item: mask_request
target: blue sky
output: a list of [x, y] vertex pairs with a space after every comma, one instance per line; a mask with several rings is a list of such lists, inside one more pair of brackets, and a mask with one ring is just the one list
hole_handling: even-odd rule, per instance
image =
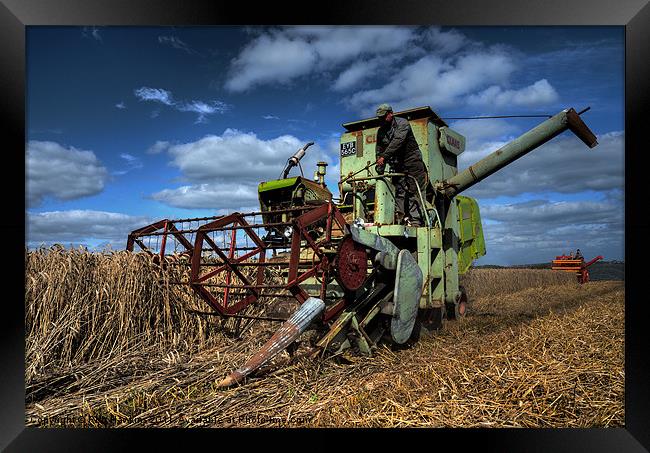
[[[602, 254], [608, 259], [623, 259], [624, 229], [624, 31], [622, 27], [309, 27], [27, 27], [27, 128], [26, 161], [27, 244], [32, 247], [53, 243], [122, 248], [130, 230], [161, 218], [200, 216], [256, 208], [256, 186], [259, 181], [278, 178], [286, 159], [305, 142], [314, 141], [304, 161], [305, 174], [312, 175], [316, 160], [328, 161], [328, 184], [336, 191], [339, 135], [343, 132], [342, 123], [372, 116], [376, 105], [387, 101], [397, 110], [429, 105], [443, 118], [494, 115], [555, 114], [565, 107], [592, 108], [582, 117], [599, 138], [600, 145], [591, 151], [567, 132], [466, 192], [480, 201], [488, 252], [477, 264], [519, 264], [545, 261], [562, 252], [579, 247], [587, 257]], [[448, 120], [449, 125], [467, 137], [467, 149], [458, 162], [462, 169], [541, 122], [540, 117], [500, 120]]]

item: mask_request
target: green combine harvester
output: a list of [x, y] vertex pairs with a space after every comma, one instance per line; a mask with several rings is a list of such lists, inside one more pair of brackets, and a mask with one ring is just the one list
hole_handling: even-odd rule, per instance
[[[284, 322], [274, 336], [245, 364], [221, 382], [225, 386], [236, 383], [296, 341], [304, 330], [315, 330], [314, 351], [338, 353], [350, 347], [369, 355], [381, 341], [400, 345], [417, 340], [422, 330], [433, 331], [441, 328], [446, 320], [460, 319], [467, 313], [468, 296], [459, 283], [459, 276], [468, 271], [474, 260], [486, 254], [478, 203], [460, 193], [568, 129], [591, 148], [597, 145], [596, 138], [573, 108], [564, 110], [459, 173], [458, 156], [465, 150], [465, 138], [451, 129], [429, 106], [398, 112], [394, 115], [408, 120], [418, 143], [434, 190], [428, 195], [419, 187], [420, 204], [425, 207], [425, 226], [415, 227], [395, 223], [395, 178], [407, 176], [388, 170], [380, 175], [375, 170], [375, 142], [380, 120], [376, 117], [343, 124], [345, 131], [341, 136], [339, 195], [336, 199], [324, 182], [327, 163], [319, 162], [313, 180], [303, 177], [288, 177], [292, 168], [298, 165], [311, 143], [298, 150], [288, 161], [280, 179], [259, 184], [260, 211], [194, 219], [162, 220], [130, 233], [127, 248], [133, 251], [136, 245], [162, 265], [186, 266], [188, 270], [185, 282], [213, 309], [213, 313], [225, 317], [267, 319]], [[249, 314], [253, 308], [268, 305], [267, 316]], [[272, 306], [284, 303], [285, 311], [272, 310]]]

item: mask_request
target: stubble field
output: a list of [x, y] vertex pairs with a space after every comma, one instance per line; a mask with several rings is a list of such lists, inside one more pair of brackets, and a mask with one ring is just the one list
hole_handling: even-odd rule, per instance
[[[277, 362], [239, 386], [220, 390], [216, 384], [257, 350], [273, 334], [278, 322], [221, 320], [191, 312], [207, 310], [186, 288], [168, 284], [180, 277], [172, 271], [162, 272], [143, 256], [126, 253], [102, 254], [64, 250], [26, 251], [26, 377], [26, 422], [27, 426], [128, 427], [171, 426], [360, 427], [619, 427], [624, 425], [624, 287], [623, 281], [594, 281], [579, 286], [570, 275], [544, 270], [514, 269], [474, 269], [462, 280], [473, 302], [467, 317], [459, 322], [447, 322], [440, 332], [422, 337], [413, 347], [396, 350], [383, 346], [371, 357], [348, 354], [338, 359], [289, 359], [285, 352]], [[250, 307], [249, 315], [262, 309]]]

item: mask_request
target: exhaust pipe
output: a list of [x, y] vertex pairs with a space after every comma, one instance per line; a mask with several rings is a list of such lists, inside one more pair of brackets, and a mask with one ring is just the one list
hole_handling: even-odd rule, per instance
[[303, 158], [308, 147], [312, 146], [315, 142], [309, 142], [297, 151], [293, 156], [289, 158], [285, 167], [282, 174], [282, 179], [286, 179], [291, 168], [298, 165], [299, 161]]
[[323, 312], [325, 308], [325, 303], [320, 299], [311, 297], [306, 300], [267, 342], [264, 346], [241, 367], [232, 373], [218, 384], [219, 388], [227, 387], [240, 382], [248, 375], [259, 368], [286, 348], [300, 336], [317, 316]]

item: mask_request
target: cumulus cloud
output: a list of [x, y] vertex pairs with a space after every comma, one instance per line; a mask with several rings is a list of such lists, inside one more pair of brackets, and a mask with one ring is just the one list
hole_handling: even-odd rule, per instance
[[457, 52], [466, 47], [473, 45], [463, 34], [455, 30], [443, 31], [438, 27], [431, 27], [423, 33], [425, 45], [433, 50], [443, 54], [451, 54]]
[[108, 172], [92, 151], [80, 150], [73, 147], [65, 147], [55, 142], [45, 141], [28, 141], [26, 152], [26, 185], [28, 204], [32, 206], [39, 205], [45, 197], [51, 197], [61, 200], [69, 200], [94, 195], [102, 191], [108, 178]]
[[512, 87], [512, 80], [517, 70], [526, 65], [528, 56], [516, 49], [502, 44], [488, 45], [470, 39], [458, 30], [435, 27], [372, 26], [352, 27], [309, 26], [305, 27], [287, 27], [251, 33], [252, 38], [232, 61], [225, 87], [230, 91], [241, 92], [266, 84], [290, 84], [300, 77], [318, 77], [326, 82], [331, 80], [332, 91], [351, 93], [340, 101], [352, 110], [371, 117], [377, 104], [389, 101], [397, 111], [422, 105], [430, 105], [440, 108], [467, 106], [497, 108], [510, 107], [537, 107], [556, 102], [559, 95], [548, 79], [542, 78], [531, 85]]
[[236, 92], [241, 92], [265, 83], [277, 83], [286, 84], [298, 77], [303, 76], [317, 70], [330, 69], [331, 65], [339, 65], [363, 55], [371, 55], [384, 52], [393, 52], [402, 48], [414, 37], [413, 28], [372, 26], [358, 27], [337, 27], [312, 26], [308, 27], [292, 27], [261, 34], [247, 44], [237, 57], [232, 61], [230, 73], [225, 85], [226, 89]]
[[257, 205], [257, 189], [254, 184], [204, 183], [203, 184], [184, 186], [174, 189], [165, 189], [156, 193], [152, 194], [151, 198], [171, 206], [176, 207], [190, 209], [212, 208], [215, 209], [238, 209], [243, 206], [253, 206]]
[[132, 216], [120, 213], [89, 210], [68, 210], [37, 213], [27, 213], [27, 220], [26, 243], [32, 247], [36, 247], [43, 243], [47, 245], [58, 243], [65, 245], [69, 243], [77, 244], [81, 243], [98, 242], [110, 243], [116, 248], [124, 248], [128, 234], [133, 230], [151, 223], [153, 219], [143, 216]]
[[498, 86], [492, 86], [477, 94], [473, 94], [468, 97], [467, 104], [474, 106], [491, 106], [498, 107], [521, 106], [525, 107], [551, 104], [559, 99], [559, 95], [546, 79], [542, 79], [529, 86], [516, 90], [505, 90]]
[[307, 42], [299, 39], [293, 39], [281, 34], [259, 36], [253, 42], [246, 46], [239, 56], [233, 60], [230, 74], [225, 86], [227, 90], [235, 92], [242, 92], [256, 85], [269, 82], [286, 83], [296, 77], [309, 73], [317, 59], [316, 53]]
[[[270, 140], [261, 140], [254, 133], [228, 129], [221, 135], [209, 135], [193, 142], [168, 146], [167, 152], [172, 159], [170, 163], [181, 171], [182, 179], [190, 183], [178, 188], [162, 190], [153, 194], [152, 198], [176, 207], [193, 208], [219, 208], [225, 205], [235, 207], [257, 205], [257, 186], [261, 181], [279, 178], [289, 157], [306, 143], [291, 135], [284, 135]], [[306, 172], [306, 176], [311, 178], [317, 161], [330, 161], [329, 156], [317, 144], [309, 148], [301, 163]], [[294, 169], [291, 174], [299, 174], [299, 169]]]
[[413, 63], [405, 66], [391, 77], [391, 80], [380, 88], [360, 91], [349, 97], [345, 102], [351, 107], [370, 115], [379, 103], [389, 102], [396, 111], [423, 105], [433, 105], [439, 108], [445, 108], [459, 102], [459, 99], [484, 86], [505, 82], [515, 68], [515, 63], [506, 53], [492, 52], [482, 52], [462, 56], [452, 59], [445, 59], [435, 55], [427, 55]]
[[338, 75], [332, 86], [333, 91], [346, 91], [356, 87], [367, 80], [377, 76], [377, 74], [385, 74], [388, 72], [392, 73], [392, 70], [386, 69], [391, 67], [404, 55], [396, 54], [392, 55], [372, 58], [367, 60], [362, 60], [352, 63]]
[[119, 109], [126, 109], [126, 106], [124, 102], [120, 102], [116, 104], [115, 103], [115, 107]]
[[[585, 191], [606, 191], [624, 188], [624, 132], [612, 132], [598, 136], [599, 144], [591, 150], [568, 131], [556, 138], [493, 174], [468, 190], [466, 195], [481, 198], [490, 198], [500, 196], [515, 196], [522, 193], [545, 192], [574, 193]], [[459, 157], [459, 169], [463, 170], [503, 144], [494, 142], [469, 149]]]
[[480, 259], [480, 263], [513, 264], [548, 262], [556, 255], [580, 248], [587, 258], [601, 254], [607, 259], [624, 259], [623, 241], [624, 237], [624, 205], [609, 197], [601, 201], [582, 201], [554, 202], [539, 199], [515, 204], [480, 204], [481, 215], [485, 221], [483, 227], [486, 241], [487, 255]]
[[323, 64], [335, 64], [350, 61], [361, 55], [368, 55], [390, 53], [403, 49], [408, 43], [416, 38], [415, 28], [409, 27], [379, 26], [338, 26], [334, 27], [318, 26], [306, 26], [286, 29], [285, 34], [302, 39], [309, 43], [317, 54]]
[[[259, 139], [253, 132], [244, 132], [234, 129], [226, 129], [222, 135], [208, 135], [197, 141], [183, 144], [173, 145], [168, 150], [169, 155], [173, 157], [172, 164], [180, 169], [184, 177], [193, 182], [210, 182], [216, 179], [239, 181], [243, 180], [255, 182], [279, 176], [288, 158], [297, 150], [303, 146], [304, 142], [291, 135], [284, 135], [273, 139], [265, 140]], [[302, 164], [304, 168], [315, 168], [315, 161], [328, 159], [317, 144], [309, 148]]]

